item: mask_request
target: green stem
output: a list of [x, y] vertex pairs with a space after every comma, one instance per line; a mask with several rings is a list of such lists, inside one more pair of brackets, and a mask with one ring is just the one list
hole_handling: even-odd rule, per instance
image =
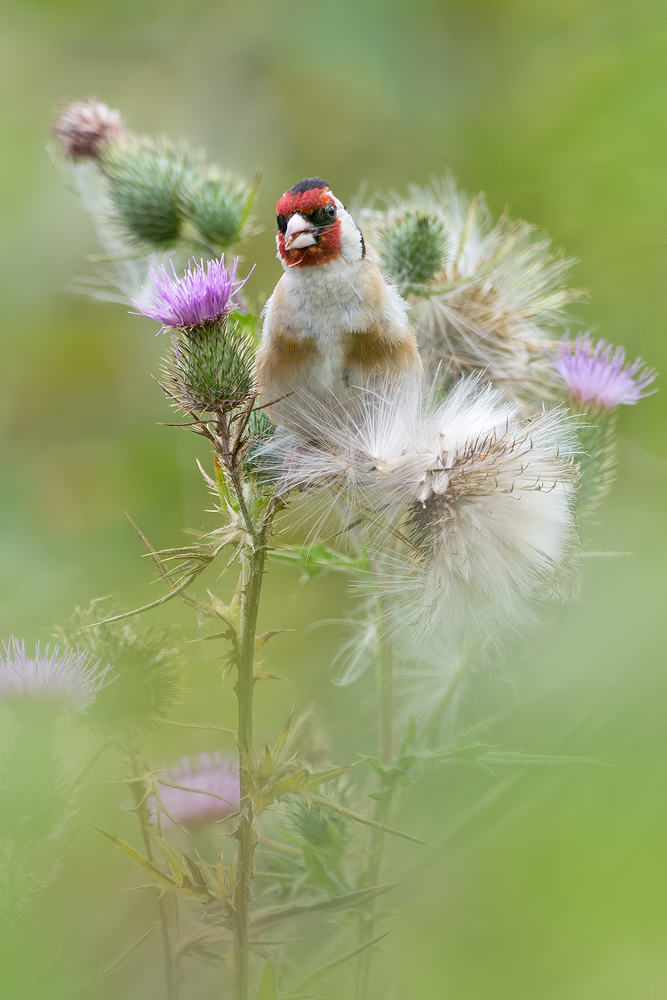
[[[128, 746], [131, 774], [129, 785], [134, 804], [134, 811], [138, 820], [147, 859], [151, 865], [156, 865], [151, 828], [151, 821], [147, 801], [149, 790], [145, 780], [140, 776], [146, 773], [146, 767], [141, 766], [137, 750], [130, 739]], [[162, 892], [157, 890], [157, 903], [162, 941], [165, 970], [167, 1000], [178, 1000], [178, 989], [171, 946], [167, 908]]]
[[234, 955], [234, 1000], [249, 1000], [249, 914], [253, 873], [253, 857], [255, 842], [255, 821], [247, 789], [246, 775], [247, 763], [252, 753], [254, 668], [256, 627], [266, 558], [267, 542], [271, 524], [271, 514], [267, 513], [253, 549], [247, 546], [241, 557], [242, 572], [240, 632], [237, 656], [238, 677], [235, 689], [238, 703], [238, 735], [240, 802], [241, 819], [237, 835], [238, 841], [234, 896], [234, 908], [236, 916]]
[[[394, 761], [394, 651], [391, 635], [391, 620], [389, 608], [385, 604], [380, 607], [377, 652], [376, 650], [379, 707], [378, 712], [378, 758], [384, 768], [390, 768]], [[370, 838], [368, 860], [365, 876], [365, 885], [371, 887], [379, 884], [382, 869], [385, 841], [385, 832], [373, 829]], [[394, 781], [387, 782], [386, 776], [379, 776], [373, 819], [386, 826], [391, 816], [396, 785]], [[358, 963], [355, 990], [355, 1000], [367, 1000], [370, 986], [372, 959], [372, 951], [368, 949], [361, 954]], [[360, 947], [366, 944], [374, 938], [376, 924], [375, 903], [370, 903], [360, 926]]]

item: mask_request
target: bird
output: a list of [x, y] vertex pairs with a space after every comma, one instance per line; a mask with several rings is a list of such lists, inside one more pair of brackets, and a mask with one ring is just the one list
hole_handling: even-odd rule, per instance
[[416, 339], [407, 315], [409, 306], [392, 285], [386, 281], [356, 222], [323, 179], [314, 176], [296, 183], [277, 201], [277, 254], [284, 271], [264, 309], [262, 335], [256, 356], [256, 375], [260, 402], [276, 423], [300, 430], [308, 405], [353, 411], [355, 398], [382, 379], [420, 379], [423, 371]]

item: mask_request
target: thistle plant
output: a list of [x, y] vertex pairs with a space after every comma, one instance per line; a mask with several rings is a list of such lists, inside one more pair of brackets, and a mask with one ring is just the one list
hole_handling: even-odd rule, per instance
[[[545, 603], [575, 594], [581, 521], [608, 488], [615, 460], [616, 408], [640, 400], [655, 377], [639, 360], [627, 367], [623, 351], [583, 337], [562, 340], [567, 305], [579, 296], [563, 281], [570, 263], [527, 223], [491, 218], [482, 196], [468, 200], [450, 182], [387, 200], [387, 208], [367, 210], [361, 222], [387, 276], [411, 304], [426, 378], [379, 378], [353, 389], [352, 402], [294, 391], [288, 428], [274, 425], [277, 401], [261, 398], [255, 361], [257, 319], [244, 300], [250, 275], [230, 253], [250, 233], [254, 185], [213, 166], [183, 144], [130, 135], [117, 112], [92, 99], [65, 107], [56, 126], [58, 160], [97, 222], [114, 297], [157, 324], [167, 346], [159, 381], [178, 424], [207, 441], [212, 461], [201, 469], [220, 523], [193, 543], [159, 550], [136, 528], [164, 592], [132, 611], [98, 599], [57, 630], [66, 647], [30, 656], [12, 639], [0, 664], [0, 705], [13, 718], [0, 758], [0, 834], [10, 846], [53, 835], [65, 822], [73, 798], [58, 755], [54, 712], [79, 712], [103, 746], [117, 749], [142, 849], [102, 830], [150, 880], [158, 906], [168, 1000], [184, 995], [185, 959], [210, 961], [224, 971], [220, 993], [238, 1000], [297, 1000], [339, 967], [355, 966], [355, 999], [375, 997], [372, 957], [385, 932], [376, 902], [392, 887], [382, 882], [386, 837], [422, 843], [391, 825], [398, 796], [422, 770], [461, 758], [485, 767], [519, 760], [456, 729], [455, 710], [469, 675], [499, 654], [508, 638], [538, 627]], [[305, 582], [325, 572], [345, 573], [358, 600], [352, 643], [338, 655], [338, 683], [349, 684], [372, 664], [377, 682], [377, 752], [337, 765], [309, 748], [304, 724], [284, 719], [277, 739], [256, 738], [253, 709], [255, 690], [273, 680], [256, 655], [280, 630], [257, 633], [262, 587], [270, 561], [298, 566]], [[178, 598], [194, 611], [205, 638], [222, 642], [221, 673], [233, 677], [237, 719], [235, 730], [181, 721], [186, 657], [171, 633], [137, 628], [135, 619]], [[299, 977], [286, 954], [284, 923], [333, 915], [353, 938], [337, 958]], [[155, 726], [209, 727], [221, 746], [174, 763], [150, 761], [149, 740]], [[213, 563], [230, 582], [225, 599], [199, 585]], [[19, 894], [10, 863], [3, 876], [11, 910]], [[304, 221], [300, 238], [315, 246], [318, 229]], [[369, 796], [359, 775], [366, 766], [375, 783]]]
[[572, 342], [567, 336], [558, 344], [552, 358], [555, 369], [567, 392], [566, 401], [573, 413], [581, 414], [582, 422], [579, 431], [580, 452], [577, 456], [581, 471], [582, 482], [578, 499], [579, 508], [584, 516], [594, 512], [608, 492], [615, 478], [618, 463], [616, 422], [618, 407], [622, 405], [633, 405], [650, 393], [648, 389], [657, 376], [639, 357], [631, 365], [626, 363], [624, 349], [599, 340], [595, 344], [589, 335], [581, 334]]

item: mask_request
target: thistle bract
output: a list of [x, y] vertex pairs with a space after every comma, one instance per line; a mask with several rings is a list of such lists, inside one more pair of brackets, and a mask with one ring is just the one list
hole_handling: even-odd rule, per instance
[[100, 663], [90, 652], [73, 649], [63, 649], [49, 646], [42, 652], [38, 643], [32, 657], [26, 652], [25, 643], [12, 637], [4, 647], [4, 654], [0, 658], [0, 702], [15, 708], [27, 705], [42, 705], [56, 710], [71, 711], [80, 711], [88, 707], [108, 681], [109, 667], [101, 668]]
[[207, 413], [226, 413], [243, 405], [253, 391], [254, 379], [253, 369], [254, 349], [239, 324], [230, 325], [223, 321], [218, 321], [203, 329], [191, 330], [188, 336], [174, 338], [173, 348], [163, 367], [166, 383], [165, 387], [179, 408], [186, 412]]
[[589, 335], [581, 334], [573, 341], [565, 337], [559, 344], [553, 359], [554, 366], [565, 384], [573, 403], [587, 410], [598, 410], [610, 412], [620, 405], [633, 405], [650, 393], [646, 390], [656, 378], [656, 372], [646, 366], [641, 358], [637, 358], [631, 365], [626, 363], [626, 354], [623, 347], [615, 347], [600, 338], [595, 344]]
[[162, 265], [159, 275], [152, 267], [150, 273], [155, 290], [148, 303], [134, 302], [141, 313], [159, 322], [165, 327], [189, 329], [206, 325], [221, 319], [234, 307], [233, 297], [244, 285], [248, 278], [236, 280], [237, 257], [230, 268], [225, 267], [224, 254], [220, 259], [208, 260], [205, 268], [203, 261], [197, 262], [193, 260], [182, 278], [178, 277], [172, 263], [173, 278]]
[[124, 232], [129, 243], [141, 249], [166, 249], [176, 245], [181, 235], [183, 215], [180, 193], [193, 173], [195, 160], [187, 150], [147, 138], [132, 138], [109, 147], [99, 164], [107, 180], [116, 222]]
[[250, 191], [245, 184], [229, 176], [210, 175], [194, 179], [183, 194], [184, 212], [192, 223], [203, 242], [222, 250], [226, 249], [242, 237], [244, 224], [249, 209]]
[[[160, 796], [166, 824], [176, 822], [190, 831], [226, 819], [239, 808], [239, 781], [237, 765], [218, 752], [211, 754], [201, 754], [193, 760], [184, 758], [168, 771], [160, 774]], [[154, 797], [149, 802], [152, 813], [156, 814], [156, 801]]]
[[182, 670], [177, 650], [168, 642], [165, 634], [148, 630], [139, 633], [127, 622], [99, 622], [106, 617], [104, 610], [113, 614], [114, 607], [109, 603], [93, 602], [87, 609], [77, 609], [68, 627], [60, 629], [59, 634], [66, 638], [73, 633], [79, 636], [92, 657], [99, 657], [111, 664], [109, 668], [112, 682], [100, 692], [97, 700], [88, 710], [88, 718], [94, 725], [111, 732], [125, 732], [136, 729], [147, 729], [159, 722], [171, 719], [180, 703], [183, 689]]
[[446, 244], [446, 235], [443, 221], [438, 216], [421, 211], [405, 211], [390, 219], [380, 232], [379, 241], [379, 249], [386, 274], [400, 288], [406, 291], [410, 286], [427, 284], [443, 266]]

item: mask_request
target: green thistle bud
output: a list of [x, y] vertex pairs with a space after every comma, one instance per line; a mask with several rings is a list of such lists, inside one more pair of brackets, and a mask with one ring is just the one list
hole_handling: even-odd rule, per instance
[[0, 752], [0, 835], [19, 844], [30, 843], [46, 839], [61, 828], [72, 808], [72, 785], [65, 778], [62, 763], [55, 744], [52, 720], [40, 710], [22, 712], [13, 725]]
[[96, 657], [110, 664], [110, 683], [100, 691], [95, 702], [87, 711], [88, 719], [105, 731], [120, 732], [136, 729], [148, 729], [153, 725], [172, 718], [180, 704], [183, 687], [183, 673], [177, 650], [168, 644], [166, 634], [151, 631], [137, 632], [126, 622], [115, 622], [88, 627], [113, 615], [114, 609], [110, 601], [93, 601], [87, 609], [78, 608], [68, 624], [57, 632], [60, 638], [73, 637]]
[[[577, 433], [582, 451], [575, 456], [575, 460], [579, 463], [580, 477], [577, 495], [577, 505], [582, 516], [586, 517], [598, 508], [600, 504], [607, 496], [616, 478], [618, 459], [618, 445], [616, 429], [617, 421], [617, 412], [596, 411], [585, 414]], [[570, 401], [570, 406], [574, 410], [576, 406], [575, 401]]]
[[179, 149], [163, 141], [134, 137], [124, 142], [111, 145], [100, 160], [100, 166], [109, 184], [109, 192], [117, 222], [125, 232], [130, 242], [140, 248], [168, 248], [178, 244], [183, 220], [182, 193], [192, 176], [195, 164], [192, 155], [184, 149]]
[[188, 186], [183, 196], [183, 210], [202, 242], [216, 249], [218, 253], [223, 252], [242, 238], [253, 192], [241, 181], [234, 178], [230, 175], [221, 175], [211, 170], [207, 175], [195, 178]]
[[254, 347], [239, 324], [229, 324], [223, 319], [192, 329], [182, 335], [174, 336], [172, 352], [165, 361], [163, 371], [166, 378], [166, 388], [180, 408], [189, 413], [228, 413], [246, 403], [254, 388]]
[[426, 284], [442, 269], [446, 246], [446, 237], [444, 225], [440, 218], [422, 211], [406, 211], [391, 218], [382, 230], [379, 239], [379, 249], [386, 275], [400, 288], [404, 290], [412, 286]]

